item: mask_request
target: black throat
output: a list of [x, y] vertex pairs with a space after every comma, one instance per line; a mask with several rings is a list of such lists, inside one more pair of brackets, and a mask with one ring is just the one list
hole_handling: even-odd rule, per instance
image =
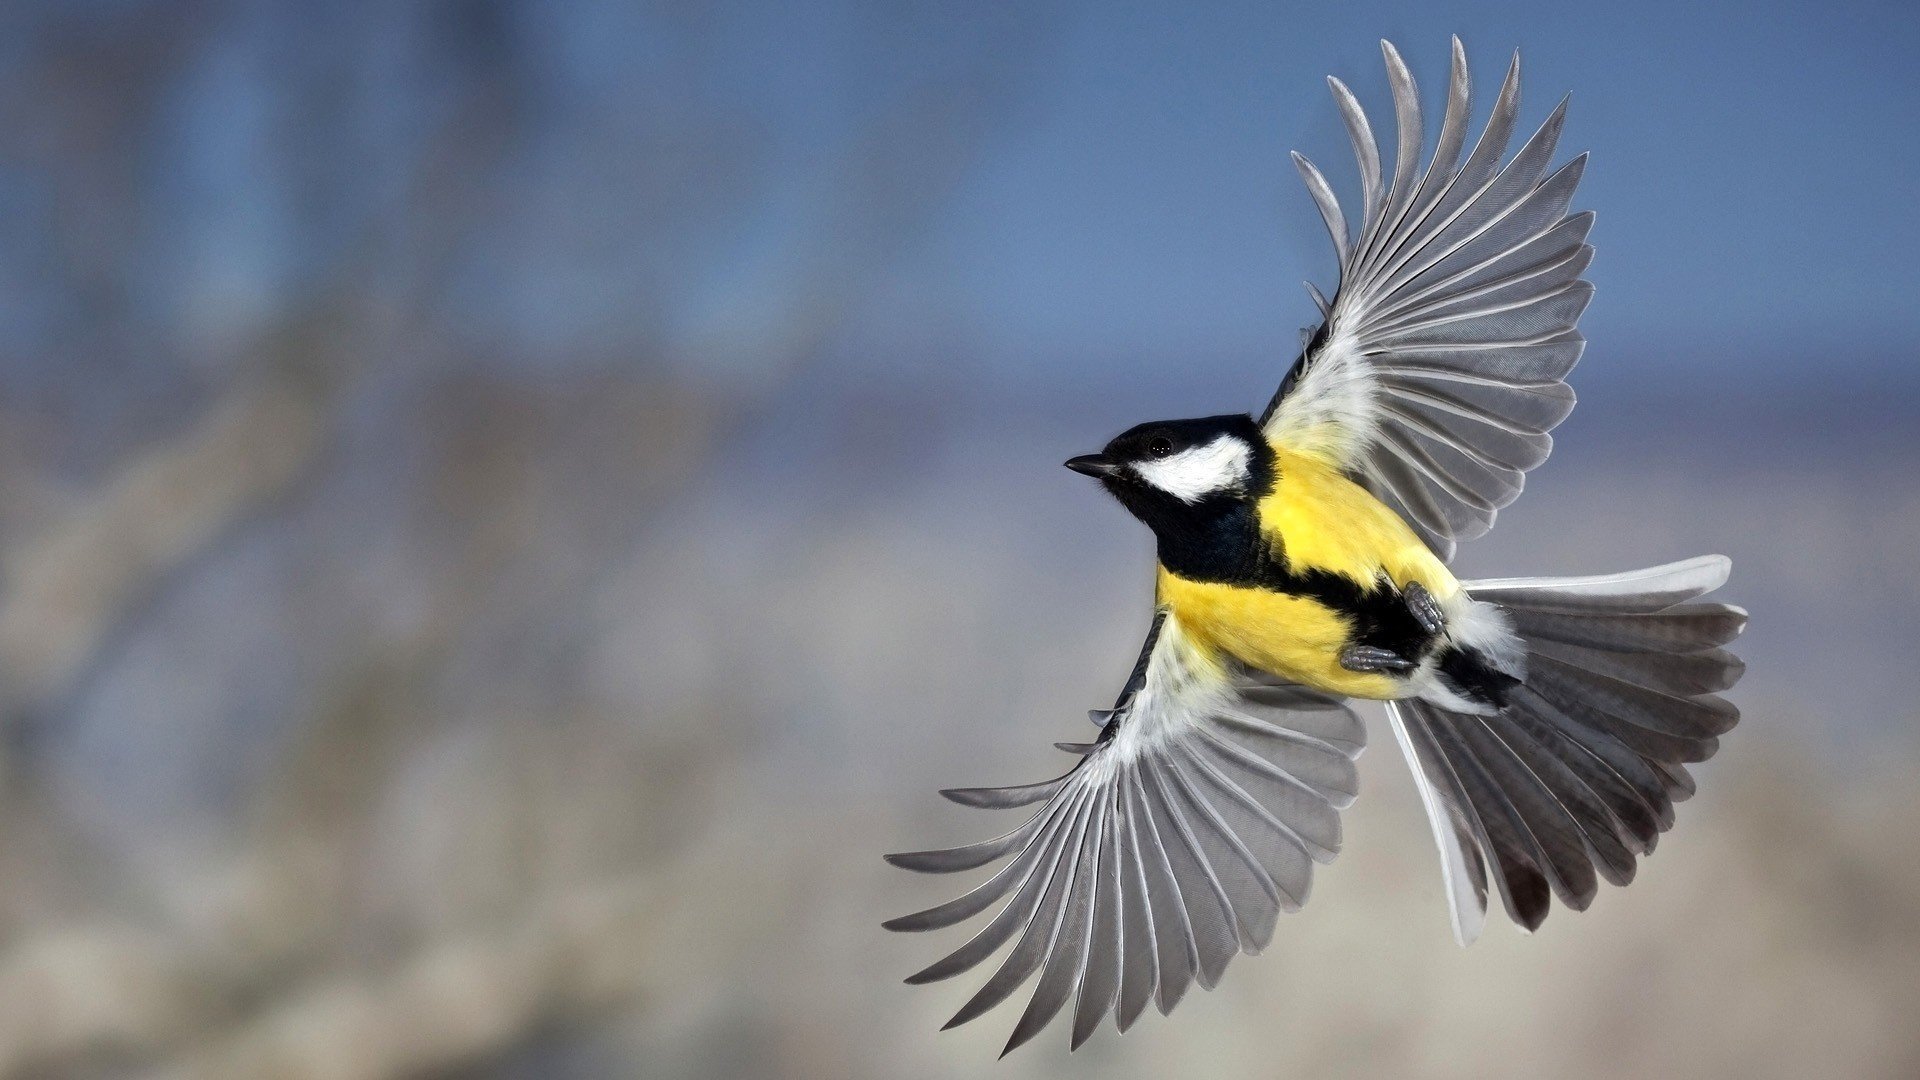
[[1251, 500], [1223, 496], [1209, 498], [1163, 515], [1142, 515], [1156, 536], [1158, 560], [1174, 573], [1189, 580], [1262, 586], [1276, 569], [1284, 573], [1284, 554], [1274, 550], [1263, 535]]

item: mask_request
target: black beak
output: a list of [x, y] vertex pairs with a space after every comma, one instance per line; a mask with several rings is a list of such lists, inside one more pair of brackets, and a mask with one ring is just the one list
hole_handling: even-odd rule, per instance
[[1118, 473], [1119, 466], [1103, 454], [1090, 454], [1072, 458], [1065, 462], [1065, 467], [1082, 474], [1098, 478], [1112, 477]]

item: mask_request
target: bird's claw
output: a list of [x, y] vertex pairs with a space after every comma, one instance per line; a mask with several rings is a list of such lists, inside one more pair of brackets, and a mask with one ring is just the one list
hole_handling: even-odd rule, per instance
[[1413, 671], [1417, 665], [1399, 654], [1381, 647], [1364, 645], [1348, 645], [1339, 653], [1338, 661], [1343, 668], [1356, 673], [1404, 675]]
[[1446, 618], [1438, 603], [1427, 589], [1418, 582], [1409, 582], [1403, 590], [1404, 600], [1410, 612], [1428, 634], [1437, 636], [1446, 629]]

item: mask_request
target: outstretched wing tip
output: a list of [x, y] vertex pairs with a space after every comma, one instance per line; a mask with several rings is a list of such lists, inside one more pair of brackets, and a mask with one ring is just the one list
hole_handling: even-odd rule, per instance
[[922, 851], [895, 853], [890, 853], [883, 856], [884, 860], [895, 867], [917, 873], [943, 873], [947, 871], [938, 867], [938, 860], [951, 850], [931, 849]]

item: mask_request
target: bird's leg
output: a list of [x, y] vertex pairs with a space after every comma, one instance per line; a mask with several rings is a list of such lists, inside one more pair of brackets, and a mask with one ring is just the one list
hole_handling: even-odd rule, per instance
[[[1343, 668], [1358, 673], [1406, 675], [1418, 668], [1418, 660], [1408, 658], [1392, 650], [1373, 645], [1351, 644], [1342, 649], [1337, 660]], [[1445, 614], [1431, 593], [1418, 581], [1407, 583], [1402, 590], [1403, 599], [1409, 612], [1428, 635], [1437, 636], [1445, 632], [1446, 624]]]
[[1340, 651], [1338, 661], [1344, 669], [1358, 673], [1404, 675], [1413, 671], [1417, 664], [1388, 649], [1370, 645], [1349, 644]]
[[1407, 584], [1403, 590], [1403, 597], [1410, 612], [1428, 634], [1437, 635], [1445, 631], [1446, 625], [1445, 616], [1438, 603], [1424, 586], [1416, 581]]

